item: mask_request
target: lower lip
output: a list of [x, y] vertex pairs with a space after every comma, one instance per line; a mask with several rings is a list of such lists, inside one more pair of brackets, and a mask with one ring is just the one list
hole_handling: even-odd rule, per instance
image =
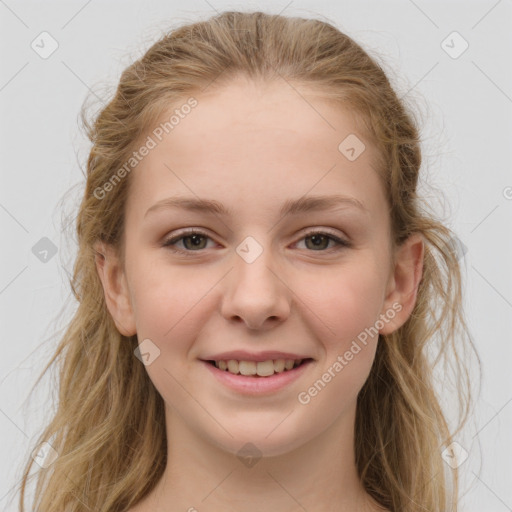
[[275, 392], [282, 389], [296, 380], [302, 375], [314, 360], [310, 360], [297, 367], [280, 373], [275, 373], [271, 376], [266, 377], [235, 375], [226, 370], [221, 370], [215, 366], [205, 361], [201, 361], [208, 369], [221, 383], [234, 390], [241, 393], [251, 395], [260, 395]]

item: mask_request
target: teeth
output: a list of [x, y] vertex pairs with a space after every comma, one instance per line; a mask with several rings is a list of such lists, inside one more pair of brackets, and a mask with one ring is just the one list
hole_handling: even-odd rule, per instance
[[285, 365], [286, 363], [284, 359], [273, 360], [274, 366], [274, 371], [277, 372], [281, 372], [285, 369]]
[[[229, 360], [227, 363], [227, 368], [229, 372], [236, 374], [239, 372], [239, 365], [238, 361], [234, 360]], [[220, 361], [219, 364], [220, 366]]]
[[261, 377], [265, 377], [273, 375], [275, 373], [280, 373], [284, 371], [288, 371], [302, 363], [302, 360], [282, 359], [278, 359], [276, 360], [269, 360], [261, 362], [229, 360], [227, 361], [215, 361], [215, 366], [221, 370], [236, 374], [240, 374], [246, 376], [250, 376], [257, 375]]
[[262, 377], [273, 375], [274, 373], [274, 365], [272, 360], [267, 360], [269, 361], [259, 362], [256, 365], [256, 373], [260, 376], [264, 376]]
[[257, 372], [257, 366], [255, 362], [251, 361], [241, 361], [238, 363], [239, 367], [239, 373], [243, 375], [249, 376], [250, 375], [255, 375]]
[[285, 369], [288, 370], [292, 369], [294, 364], [294, 361], [292, 360], [286, 360], [285, 363]]

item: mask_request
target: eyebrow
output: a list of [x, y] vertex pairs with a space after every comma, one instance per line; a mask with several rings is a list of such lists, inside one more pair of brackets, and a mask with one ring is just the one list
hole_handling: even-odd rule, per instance
[[[331, 209], [343, 206], [352, 206], [366, 213], [370, 212], [360, 201], [353, 197], [340, 195], [331, 195], [327, 196], [321, 195], [319, 196], [305, 196], [298, 199], [290, 199], [285, 201], [280, 210], [280, 216], [294, 215], [302, 213], [306, 213]], [[157, 202], [147, 210], [144, 216], [145, 217], [151, 212], [155, 212], [163, 209], [180, 208], [185, 210], [216, 215], [233, 216], [233, 212], [221, 203], [215, 200], [205, 199], [190, 197], [170, 197]]]

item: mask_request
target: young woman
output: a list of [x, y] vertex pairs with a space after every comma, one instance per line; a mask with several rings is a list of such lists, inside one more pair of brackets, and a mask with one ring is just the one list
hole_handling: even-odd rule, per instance
[[[115, 96], [87, 128], [92, 147], [88, 161], [86, 188], [77, 220], [79, 247], [72, 284], [79, 307], [52, 361], [61, 363], [59, 409], [39, 441], [54, 455], [38, 475], [35, 509], [40, 512], [289, 511], [343, 511], [444, 512], [457, 510], [457, 473], [440, 456], [466, 421], [468, 411], [467, 372], [458, 355], [465, 343], [471, 345], [462, 311], [460, 271], [451, 231], [429, 213], [416, 191], [421, 161], [419, 132], [410, 113], [398, 98], [381, 68], [357, 43], [326, 22], [256, 13], [225, 12], [211, 19], [182, 27], [163, 37], [123, 73]], [[437, 360], [452, 359], [460, 385], [463, 416], [452, 433], [434, 388], [432, 348], [438, 347]], [[31, 461], [24, 476], [20, 504], [22, 512]]]

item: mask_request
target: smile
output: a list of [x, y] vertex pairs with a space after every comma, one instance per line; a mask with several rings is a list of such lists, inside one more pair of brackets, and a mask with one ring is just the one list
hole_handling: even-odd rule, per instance
[[300, 378], [315, 361], [311, 358], [306, 359], [290, 360], [283, 359], [259, 361], [229, 360], [202, 360], [201, 362], [217, 382], [237, 393], [249, 396], [267, 396], [284, 389]]
[[208, 361], [211, 364], [222, 371], [226, 371], [235, 375], [266, 377], [272, 376], [277, 373], [281, 373], [289, 371], [299, 366], [308, 359], [300, 359], [296, 360], [292, 359], [281, 359], [261, 361], [259, 362], [254, 361], [236, 360], [232, 359], [230, 360]]

